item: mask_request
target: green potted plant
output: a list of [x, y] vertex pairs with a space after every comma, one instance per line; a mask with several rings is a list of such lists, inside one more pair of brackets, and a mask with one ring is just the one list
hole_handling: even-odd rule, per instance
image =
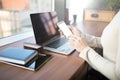
[[120, 0], [105, 0], [106, 2], [106, 6], [109, 8], [107, 9], [115, 10], [119, 10], [120, 8]]

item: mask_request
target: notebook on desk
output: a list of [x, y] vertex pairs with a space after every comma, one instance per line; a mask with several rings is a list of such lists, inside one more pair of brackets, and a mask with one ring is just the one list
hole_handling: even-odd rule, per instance
[[59, 33], [57, 25], [58, 21], [57, 14], [56, 12], [44, 12], [42, 13], [36, 13], [30, 14], [30, 16], [31, 20], [34, 33], [37, 45], [38, 44], [44, 46], [43, 48], [47, 50], [53, 51], [58, 53], [67, 55], [73, 52], [74, 50], [75, 49], [68, 44], [68, 40], [63, 37], [60, 36], [60, 31]]

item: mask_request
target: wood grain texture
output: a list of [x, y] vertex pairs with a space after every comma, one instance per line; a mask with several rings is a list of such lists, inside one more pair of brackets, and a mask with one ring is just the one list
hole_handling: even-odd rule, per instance
[[[55, 53], [47, 51], [42, 51], [45, 53], [52, 54], [53, 56], [51, 60], [47, 62], [44, 66], [37, 71], [35, 72], [31, 71], [21, 68], [10, 65], [4, 63], [0, 63], [0, 80], [68, 80], [72, 78], [74, 74], [75, 75], [82, 65], [84, 65], [85, 61], [81, 58], [78, 57], [78, 52], [75, 51], [74, 53], [69, 55], [69, 56], [62, 55]], [[23, 48], [23, 43], [26, 41], [31, 42], [33, 41], [34, 43], [34, 38], [27, 38], [29, 39], [22, 40], [8, 45], [1, 47], [0, 46], [0, 50], [4, 49], [4, 48], [12, 46], [16, 47], [20, 47]]]
[[[47, 62], [44, 66], [37, 71], [35, 72], [13, 66], [3, 63], [0, 63], [0, 80], [79, 80], [77, 79], [82, 80], [80, 79], [83, 75], [83, 73], [86, 73], [86, 64], [84, 60], [78, 56], [80, 54], [76, 51], [69, 55], [68, 56], [62, 55], [55, 53], [47, 51], [44, 50], [44, 53], [47, 53], [52, 55], [53, 56], [51, 60]], [[85, 33], [86, 33], [97, 36], [101, 36], [104, 29], [107, 25], [109, 23], [101, 22], [93, 22], [89, 21], [87, 22], [83, 22], [76, 26], [78, 27]], [[35, 42], [34, 37], [32, 37], [27, 39], [26, 39], [13, 43], [0, 47], [0, 51], [1, 50], [8, 47], [12, 46], [13, 47], [19, 47], [23, 48], [23, 43], [26, 42]]]

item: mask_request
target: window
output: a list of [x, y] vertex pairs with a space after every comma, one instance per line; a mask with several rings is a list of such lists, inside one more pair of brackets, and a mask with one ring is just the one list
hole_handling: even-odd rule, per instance
[[[42, 13], [44, 9], [44, 11], [49, 11], [53, 10], [53, 5], [52, 5], [54, 0], [48, 0], [50, 1], [44, 0], [0, 0], [0, 46], [2, 46], [2, 45], [10, 43], [24, 38], [31, 37], [29, 36], [33, 35], [32, 28], [32, 26], [30, 18], [30, 14], [33, 13], [37, 13], [42, 11]], [[45, 10], [45, 7], [44, 8], [43, 10], [42, 8], [42, 6], [47, 6]], [[44, 5], [43, 3], [44, 1]], [[48, 7], [49, 6], [51, 7]]]

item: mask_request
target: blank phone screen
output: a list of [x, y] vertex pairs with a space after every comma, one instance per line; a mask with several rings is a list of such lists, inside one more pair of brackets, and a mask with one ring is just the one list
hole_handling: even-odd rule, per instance
[[72, 34], [72, 33], [68, 27], [65, 23], [66, 22], [62, 21], [57, 24], [60, 29], [61, 31], [62, 29], [63, 34], [67, 37], [71, 36]]

